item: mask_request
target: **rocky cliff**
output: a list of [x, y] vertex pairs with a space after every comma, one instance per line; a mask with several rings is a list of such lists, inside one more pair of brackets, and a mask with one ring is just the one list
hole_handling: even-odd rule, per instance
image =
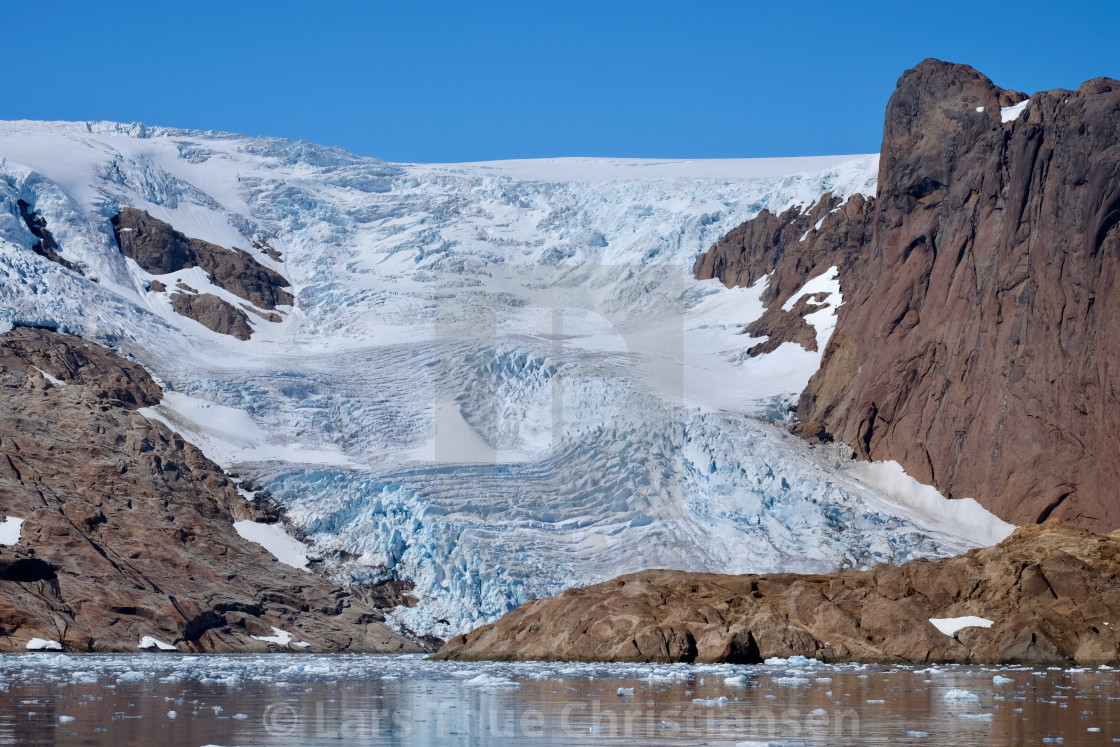
[[135, 651], [146, 636], [184, 651], [264, 651], [268, 649], [377, 652], [420, 651], [423, 646], [387, 628], [379, 600], [389, 607], [402, 601], [399, 589], [340, 589], [312, 574], [281, 563], [260, 546], [241, 537], [232, 525], [237, 520], [275, 521], [265, 502], [245, 500], [232, 480], [192, 445], [137, 410], [160, 402], [162, 391], [144, 369], [91, 342], [45, 329], [16, 328], [0, 337], [0, 521], [21, 520], [12, 544], [0, 543], [0, 651], [22, 651], [35, 637], [75, 651]]
[[[1096, 535], [1066, 522], [1051, 521], [1044, 525], [1021, 528], [1001, 544], [939, 561], [917, 560], [899, 567], [880, 565], [869, 570], [820, 575], [779, 574], [731, 576], [658, 570], [642, 572], [525, 604], [492, 624], [448, 641], [435, 658], [456, 659], [759, 663], [770, 657], [806, 656], [824, 661], [1097, 664], [1120, 662], [1120, 631], [1112, 628], [1120, 609], [1120, 537]], [[947, 634], [930, 621], [968, 617], [981, 623]]]
[[[280, 305], [291, 306], [294, 302], [289, 281], [273, 269], [266, 267], [246, 251], [237, 248], [229, 249], [195, 238], [190, 238], [170, 225], [153, 217], [145, 211], [129, 207], [124, 209], [111, 219], [114, 238], [120, 251], [133, 260], [145, 271], [161, 275], [195, 267], [203, 269], [212, 284], [248, 302], [240, 308], [213, 294], [201, 293], [179, 283], [179, 290], [170, 294], [171, 304], [176, 313], [195, 320], [213, 331], [243, 340], [249, 340], [253, 332], [246, 310], [267, 321], [277, 323], [282, 319], [274, 310]], [[260, 238], [253, 243], [260, 253], [278, 262], [281, 255], [264, 240]], [[161, 293], [167, 291], [165, 283], [155, 280], [148, 284], [148, 292]]]
[[[780, 217], [765, 213], [728, 235], [697, 261], [698, 278], [719, 277], [728, 285], [748, 284], [769, 276], [771, 310], [782, 304], [807, 279], [837, 265], [844, 302], [820, 368], [801, 397], [797, 413], [806, 434], [845, 441], [863, 459], [899, 461], [911, 475], [953, 497], [973, 497], [1006, 520], [1023, 525], [1059, 517], [1102, 532], [1120, 527], [1120, 419], [1111, 417], [1120, 399], [1120, 338], [1115, 335], [1120, 307], [1109, 302], [1117, 290], [1120, 255], [1120, 82], [1104, 78], [1089, 81], [1075, 91], [1057, 90], [1026, 96], [1001, 89], [970, 67], [928, 60], [902, 75], [887, 108], [876, 198], [850, 201], [838, 210], [826, 201], [807, 214], [798, 208]], [[797, 341], [796, 321], [776, 319], [754, 331]]]

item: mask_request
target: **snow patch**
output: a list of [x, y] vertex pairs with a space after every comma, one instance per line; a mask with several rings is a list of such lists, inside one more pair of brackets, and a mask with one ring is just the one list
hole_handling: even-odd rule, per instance
[[279, 462], [347, 466], [351, 462], [339, 452], [299, 443], [276, 444], [264, 429], [254, 421], [248, 412], [175, 391], [165, 391], [161, 403], [152, 407], [141, 408], [137, 410], [146, 417], [160, 421], [200, 448], [206, 456], [225, 467], [244, 462]]
[[162, 651], [173, 651], [177, 650], [175, 646], [150, 636], [145, 636], [140, 639], [137, 649], [144, 650], [155, 648]]
[[961, 616], [963, 617], [945, 618], [930, 618], [929, 622], [935, 626], [939, 631], [948, 636], [953, 637], [962, 629], [970, 627], [979, 627], [990, 628], [994, 621], [975, 616]]
[[879, 493], [886, 503], [892, 504], [915, 521], [941, 527], [946, 531], [982, 547], [997, 544], [1009, 536], [1017, 527], [1000, 519], [971, 498], [947, 499], [936, 488], [921, 483], [908, 475], [900, 464], [894, 461], [877, 462], [854, 462], [847, 466], [847, 472]]
[[26, 649], [34, 651], [49, 650], [63, 650], [62, 646], [59, 642], [51, 640], [47, 640], [35, 637], [30, 640], [26, 645]]
[[7, 516], [0, 524], [0, 545], [11, 546], [19, 544], [21, 536], [21, 525], [25, 519], [11, 516]]
[[250, 637], [254, 639], [282, 646], [292, 646], [304, 648], [311, 644], [301, 641], [295, 641], [292, 633], [272, 626], [273, 636], [259, 636], [251, 635]]
[[[832, 266], [823, 273], [810, 279], [783, 304], [782, 309], [789, 312], [801, 298], [819, 293], [831, 294], [823, 302], [832, 305], [835, 298], [839, 296], [840, 292], [838, 267]], [[841, 303], [834, 303], [835, 307], [839, 307]]]
[[1019, 118], [1022, 113], [1030, 102], [1030, 98], [1013, 106], [1001, 107], [1000, 113], [1002, 122], [1005, 123], [1013, 121]]
[[246, 520], [242, 520], [232, 524], [236, 531], [243, 538], [260, 545], [275, 557], [278, 561], [298, 569], [310, 572], [308, 567], [307, 546], [289, 535], [283, 525], [279, 523], [267, 524]]
[[66, 386], [66, 382], [63, 381], [57, 378], [37, 367], [32, 366], [35, 370], [43, 376], [47, 381], [53, 385], [58, 386]]

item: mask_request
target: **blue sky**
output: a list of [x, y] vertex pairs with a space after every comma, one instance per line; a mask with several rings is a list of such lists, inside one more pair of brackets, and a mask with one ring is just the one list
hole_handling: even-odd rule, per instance
[[1120, 2], [843, 2], [579, 2], [325, 2], [253, 1], [41, 1], [2, 22], [0, 40], [8, 65], [0, 84], [5, 105], [0, 117], [11, 119], [100, 119], [288, 137], [344, 147], [357, 153], [401, 161], [453, 161], [550, 156], [747, 157], [875, 152], [881, 142], [883, 108], [901, 72], [929, 56], [972, 64], [1002, 86], [1031, 92], [1056, 87], [1074, 88], [1085, 79], [1103, 75], [1120, 78]]

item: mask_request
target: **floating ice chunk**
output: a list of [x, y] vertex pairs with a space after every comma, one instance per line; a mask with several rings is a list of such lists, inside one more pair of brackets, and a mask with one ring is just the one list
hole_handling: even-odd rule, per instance
[[965, 713], [959, 714], [959, 718], [979, 720], [989, 720], [993, 718], [993, 713], [989, 712], [983, 713]]
[[692, 704], [711, 707], [712, 706], [725, 706], [730, 700], [725, 696], [721, 696], [714, 698], [707, 698], [693, 699]]
[[1003, 123], [1006, 123], [1018, 119], [1021, 114], [1029, 103], [1031, 99], [1028, 99], [1016, 105], [1005, 107], [1001, 107], [1001, 119]]
[[778, 677], [772, 678], [772, 682], [779, 685], [793, 687], [798, 687], [808, 685], [810, 681], [809, 679], [804, 677], [791, 676], [789, 677]]
[[746, 682], [746, 677], [743, 675], [735, 675], [737, 676], [727, 677], [724, 680], [725, 685], [734, 686], [745, 686]]
[[0, 545], [12, 546], [18, 544], [20, 540], [21, 526], [25, 519], [11, 516], [7, 516], [5, 520], [0, 523]]
[[175, 646], [150, 636], [145, 636], [140, 639], [138, 646], [138, 648], [142, 650], [148, 650], [154, 648], [163, 651], [173, 651], [177, 650]]
[[175, 719], [177, 716], [177, 712], [174, 710], [169, 710], [167, 713], [167, 718], [171, 719]]
[[239, 720], [244, 720], [248, 718], [249, 717], [245, 714], [239, 713], [231, 716], [232, 719]]
[[886, 700], [880, 699], [868, 699], [865, 703], [872, 704], [884, 704]]
[[985, 111], [985, 107], [983, 106], [978, 106], [980, 107], [976, 107], [976, 112], [981, 113]]
[[979, 627], [990, 628], [994, 621], [975, 616], [964, 616], [952, 618], [930, 618], [929, 622], [935, 626], [939, 631], [948, 636], [953, 637], [961, 630], [968, 627]]
[[997, 685], [1001, 685], [1013, 683], [1015, 680], [999, 675], [995, 675], [993, 678], [993, 684]]
[[621, 687], [617, 689], [617, 695], [620, 697], [633, 695], [636, 689], [632, 688], [623, 688]]
[[118, 682], [139, 682], [148, 679], [148, 675], [143, 672], [129, 670], [120, 674], [117, 679]]
[[815, 665], [819, 663], [817, 660], [799, 655], [795, 655], [788, 658], [774, 657], [766, 659], [763, 664], [770, 666], [784, 666], [799, 667]]
[[58, 717], [59, 723], [68, 723], [74, 721], [76, 717], [66, 715], [62, 715]]
[[488, 688], [516, 688], [521, 687], [520, 683], [507, 679], [486, 674], [480, 674], [475, 677], [465, 681], [464, 684], [475, 687]]
[[817, 708], [810, 712], [810, 715], [817, 716], [821, 716], [828, 715], [828, 711], [823, 708]]
[[43, 650], [57, 650], [59, 651], [63, 649], [62, 645], [57, 641], [41, 639], [42, 638], [32, 638], [26, 645], [26, 649], [34, 651]]
[[974, 702], [979, 700], [979, 696], [968, 690], [964, 689], [950, 689], [942, 694], [944, 700], [952, 702]]
[[905, 733], [908, 737], [919, 738], [923, 738], [929, 736], [927, 732], [916, 730], [909, 730]]
[[260, 523], [249, 520], [243, 520], [234, 523], [234, 528], [242, 538], [260, 545], [274, 556], [280, 562], [304, 571], [308, 571], [307, 547], [289, 535], [281, 523], [267, 524]]

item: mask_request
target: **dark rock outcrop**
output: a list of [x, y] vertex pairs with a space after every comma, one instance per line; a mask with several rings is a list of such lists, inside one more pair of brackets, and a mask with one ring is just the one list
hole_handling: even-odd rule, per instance
[[286, 289], [291, 284], [277, 272], [261, 264], [249, 253], [239, 249], [228, 249], [197, 239], [189, 238], [166, 223], [150, 216], [146, 211], [126, 207], [111, 220], [115, 238], [122, 253], [136, 261], [144, 270], [156, 274], [164, 274], [192, 267], [201, 267], [209, 276], [214, 284], [263, 309], [272, 310], [281, 305], [293, 305], [294, 299]]
[[282, 261], [282, 254], [272, 246], [266, 238], [262, 237], [252, 237], [251, 242], [253, 247], [273, 260], [278, 262]]
[[[142, 636], [152, 636], [185, 651], [213, 652], [287, 650], [378, 652], [418, 651], [425, 647], [388, 629], [377, 603], [398, 604], [400, 595], [337, 588], [317, 576], [284, 565], [259, 546], [240, 537], [232, 525], [235, 520], [274, 520], [274, 515], [242, 497], [233, 482], [202, 453], [159, 422], [144, 417], [137, 409], [159, 403], [162, 391], [141, 367], [79, 338], [44, 329], [16, 328], [0, 339], [0, 514], [24, 519], [19, 544], [0, 547], [0, 651], [22, 651], [31, 638], [55, 639], [72, 651], [136, 651]], [[274, 626], [311, 645], [307, 649], [291, 648], [259, 639], [274, 636]]]
[[[237, 308], [213, 294], [194, 294], [183, 292], [174, 292], [170, 297], [173, 309], [181, 315], [195, 320], [215, 332], [230, 335], [240, 340], [249, 340], [253, 330], [249, 323], [249, 316], [241, 309]], [[280, 321], [276, 318], [268, 321]]]
[[811, 351], [817, 351], [816, 333], [803, 317], [818, 309], [823, 298], [799, 299], [788, 312], [781, 308], [805, 283], [833, 266], [847, 271], [856, 260], [869, 238], [873, 202], [857, 195], [844, 202], [830, 193], [806, 211], [796, 206], [777, 216], [767, 210], [732, 231], [698, 259], [695, 266], [695, 276], [701, 279], [718, 278], [729, 287], [752, 285], [770, 276], [761, 299], [767, 306], [764, 316], [744, 329], [748, 335], [767, 338], [747, 351], [752, 356], [771, 352], [784, 342], [794, 342]]
[[38, 241], [31, 247], [37, 254], [58, 264], [80, 275], [85, 275], [82, 269], [59, 254], [60, 246], [47, 228], [45, 219], [32, 209], [31, 205], [20, 198], [17, 203], [20, 215], [28, 229]]
[[[1111, 627], [1120, 612], [1120, 537], [1095, 535], [1068, 523], [1056, 521], [1020, 528], [1003, 543], [952, 558], [823, 575], [782, 574], [729, 576], [656, 570], [627, 575], [608, 582], [525, 603], [496, 622], [448, 641], [434, 658], [459, 659], [758, 663], [770, 657], [806, 656], [828, 662], [1117, 664], [1120, 660], [1120, 631]], [[938, 630], [929, 619], [975, 616], [992, 621], [991, 627], [966, 627], [952, 637]]]
[[1002, 122], [1000, 108], [1026, 99], [1023, 94], [1000, 89], [970, 67], [928, 60], [903, 75], [888, 105], [876, 199], [852, 198], [848, 210], [830, 214], [817, 232], [798, 242], [808, 218], [762, 214], [714, 246], [697, 262], [697, 277], [718, 277], [730, 285], [748, 283], [772, 272], [773, 301], [801, 280], [838, 265], [844, 302], [820, 368], [801, 397], [797, 415], [807, 431], [846, 441], [863, 459], [896, 460], [916, 479], [936, 486], [949, 497], [973, 497], [1006, 520], [1023, 525], [1055, 516], [1102, 532], [1120, 527], [1120, 505], [1114, 489], [1120, 481], [1120, 419], [1110, 417], [1120, 401], [1120, 337], [1114, 335], [1120, 308], [1108, 301], [1117, 291], [1120, 256], [1120, 82], [1098, 78], [1073, 91], [1057, 90], [1035, 94], [1017, 120]]

